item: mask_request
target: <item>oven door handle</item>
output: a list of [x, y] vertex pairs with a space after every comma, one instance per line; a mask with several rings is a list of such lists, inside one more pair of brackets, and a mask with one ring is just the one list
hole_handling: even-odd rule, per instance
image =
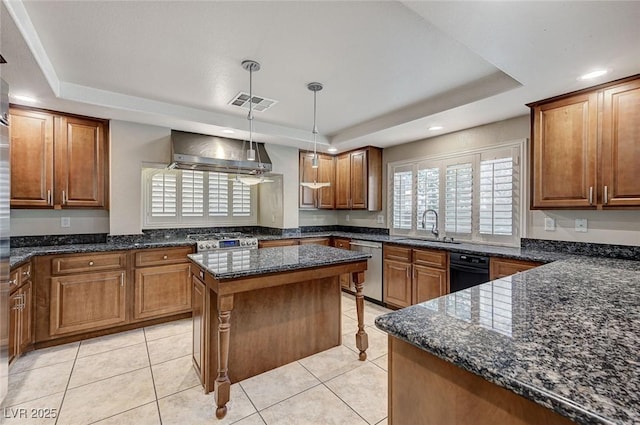
[[478, 274], [487, 274], [489, 270], [487, 269], [489, 268], [481, 268], [468, 266], [464, 265], [454, 264], [450, 264], [450, 270], [455, 270], [468, 272]]

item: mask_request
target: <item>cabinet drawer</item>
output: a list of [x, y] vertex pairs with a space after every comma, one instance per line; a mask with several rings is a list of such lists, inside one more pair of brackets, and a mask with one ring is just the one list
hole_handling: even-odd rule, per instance
[[447, 260], [448, 254], [444, 251], [427, 250], [423, 250], [413, 249], [413, 263], [418, 265], [422, 265], [445, 269], [447, 266]]
[[9, 280], [9, 287], [10, 291], [12, 291], [20, 286], [21, 278], [20, 280], [21, 274], [21, 268], [15, 268], [17, 269], [11, 271], [10, 273]]
[[383, 251], [384, 259], [406, 262], [411, 263], [411, 248], [385, 244]]
[[180, 247], [176, 248], [152, 249], [140, 251], [135, 253], [135, 266], [139, 267], [159, 265], [179, 263], [187, 261], [187, 255], [193, 252], [191, 247]]
[[120, 269], [126, 267], [126, 255], [123, 253], [92, 253], [92, 254], [68, 256], [62, 257], [56, 257], [52, 259], [52, 275], [84, 272], [108, 270], [113, 269]]
[[333, 241], [333, 245], [334, 247], [343, 249], [350, 250], [350, 239], [342, 238], [334, 238]]
[[491, 257], [490, 260], [490, 279], [493, 280], [512, 275], [541, 265], [542, 263], [510, 259], [506, 259]]
[[259, 248], [280, 247], [287, 246], [291, 246], [298, 245], [298, 239], [281, 239], [279, 240], [269, 240], [259, 241]]

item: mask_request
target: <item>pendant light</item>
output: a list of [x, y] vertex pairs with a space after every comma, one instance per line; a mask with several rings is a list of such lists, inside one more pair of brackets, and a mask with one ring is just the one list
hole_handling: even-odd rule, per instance
[[[312, 168], [317, 169], [319, 165], [318, 157], [317, 152], [317, 137], [318, 131], [316, 122], [317, 108], [317, 92], [323, 89], [323, 85], [318, 82], [312, 82], [307, 85], [308, 89], [313, 92], [314, 98], [313, 128], [312, 130], [314, 145], [314, 150], [312, 160]], [[317, 189], [322, 187], [326, 187], [330, 186], [330, 182], [317, 182], [314, 178], [314, 182], [300, 182], [301, 186], [307, 187], [313, 189]], [[304, 174], [303, 179], [304, 181]], [[304, 167], [303, 170], [304, 173]]]
[[[252, 73], [260, 70], [260, 65], [258, 62], [251, 60], [244, 60], [242, 63], [242, 67], [249, 72], [250, 77], [249, 86], [249, 112], [247, 118], [249, 122], [249, 148], [247, 151], [247, 161], [256, 161], [256, 149], [253, 148], [253, 105], [252, 82]], [[269, 183], [274, 181], [270, 179], [266, 179], [261, 173], [258, 175], [236, 175], [235, 180], [247, 185], [254, 185], [262, 183]], [[259, 149], [258, 151], [258, 161], [260, 164]]]

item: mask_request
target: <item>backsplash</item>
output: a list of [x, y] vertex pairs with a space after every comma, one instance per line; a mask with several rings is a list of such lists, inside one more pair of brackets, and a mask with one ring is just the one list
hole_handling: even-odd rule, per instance
[[33, 236], [12, 236], [10, 239], [10, 244], [11, 248], [29, 247], [36, 246], [54, 246], [76, 244], [86, 244], [105, 243], [107, 240], [107, 233], [97, 233], [95, 234], [75, 234], [55, 235]]
[[578, 255], [601, 257], [631, 260], [640, 260], [640, 246], [620, 245], [605, 244], [581, 242], [563, 241], [521, 238], [521, 247], [524, 248], [548, 251], [554, 251]]

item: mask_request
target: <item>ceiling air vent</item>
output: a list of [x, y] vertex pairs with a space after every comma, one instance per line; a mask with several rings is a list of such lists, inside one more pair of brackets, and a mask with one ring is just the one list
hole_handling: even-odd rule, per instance
[[[267, 110], [279, 102], [278, 101], [260, 96], [256, 96], [254, 95], [252, 99], [253, 103], [253, 110], [260, 112]], [[247, 109], [249, 109], [249, 93], [241, 92], [233, 98], [228, 104], [231, 105]]]

